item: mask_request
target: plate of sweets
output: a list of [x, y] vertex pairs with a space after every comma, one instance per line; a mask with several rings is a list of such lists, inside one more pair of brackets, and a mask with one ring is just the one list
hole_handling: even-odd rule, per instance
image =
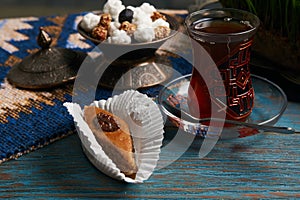
[[[77, 29], [80, 34], [85, 38], [100, 46], [101, 50], [103, 51], [105, 56], [107, 56], [120, 50], [121, 51], [128, 52], [138, 50], [137, 52], [141, 53], [143, 49], [145, 54], [150, 54], [154, 52], [167, 40], [174, 36], [178, 32], [179, 25], [175, 18], [167, 14], [161, 12], [149, 3], [145, 2], [136, 7], [129, 5], [124, 6], [122, 0], [108, 0], [100, 12], [90, 12], [84, 15], [82, 19], [78, 24]], [[153, 52], [148, 50], [153, 49]], [[133, 53], [131, 56], [135, 56]]]

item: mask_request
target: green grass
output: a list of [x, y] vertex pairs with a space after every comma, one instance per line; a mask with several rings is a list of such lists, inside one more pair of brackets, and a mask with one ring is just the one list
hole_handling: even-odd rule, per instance
[[228, 7], [237, 8], [250, 11], [255, 14], [260, 18], [263, 28], [279, 34], [284, 37], [286, 37], [292, 42], [297, 42], [300, 38], [300, 0], [220, 0], [224, 7]]

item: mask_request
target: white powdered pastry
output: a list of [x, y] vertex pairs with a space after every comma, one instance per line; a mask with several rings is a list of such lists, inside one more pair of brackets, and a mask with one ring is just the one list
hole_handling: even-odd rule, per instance
[[134, 35], [134, 39], [139, 42], [151, 42], [154, 38], [155, 40], [155, 32], [153, 28], [154, 27], [148, 26], [144, 26], [146, 27], [138, 27], [136, 31], [135, 31], [133, 35]]
[[86, 13], [88, 14], [84, 15], [82, 20], [81, 24], [80, 24], [83, 29], [88, 32], [92, 31], [93, 28], [97, 26], [100, 21], [101, 17], [98, 15], [91, 13]]
[[134, 11], [132, 23], [136, 24], [138, 26], [136, 27], [145, 26], [151, 26], [152, 22], [151, 15], [149, 15], [143, 11], [140, 7], [138, 7], [134, 9]]
[[112, 14], [111, 15], [111, 17], [116, 21], [118, 21], [118, 17], [120, 12], [124, 9], [125, 9], [125, 6], [123, 5], [121, 0], [108, 0], [105, 4], [103, 8], [103, 12], [106, 13]]
[[160, 26], [164, 26], [169, 28], [170, 24], [169, 26], [169, 23], [164, 20], [160, 18], [156, 20], [152, 23], [152, 27], [155, 28], [159, 27]]
[[154, 6], [149, 4], [149, 3], [146, 2], [144, 3], [140, 6], [140, 9], [144, 12], [149, 16], [150, 16], [154, 13], [153, 12], [157, 11], [155, 7]]
[[116, 31], [115, 29], [110, 37], [109, 36], [107, 40], [109, 43], [118, 44], [130, 44], [131, 42], [131, 37], [128, 35], [127, 35], [126, 31], [122, 30], [120, 30], [116, 29]]
[[77, 103], [64, 103], [65, 106], [74, 119], [82, 145], [83, 151], [94, 166], [104, 173], [116, 179], [131, 183], [141, 183], [149, 178], [153, 172], [159, 159], [160, 150], [162, 143], [164, 130], [163, 119], [160, 111], [156, 103], [146, 95], [140, 93], [134, 90], [128, 90], [119, 95], [116, 95], [106, 100], [95, 101], [91, 105], [99, 107], [106, 110], [123, 119], [128, 125], [133, 139], [133, 143], [135, 151], [135, 158], [138, 169], [135, 179], [127, 177], [122, 173], [120, 171], [112, 161], [105, 153], [93, 134], [88, 125], [84, 120], [83, 115], [83, 111]]
[[114, 31], [119, 29], [120, 25], [121, 24], [117, 21], [113, 21], [110, 23], [110, 27], [108, 31], [109, 31], [109, 35], [112, 35]]

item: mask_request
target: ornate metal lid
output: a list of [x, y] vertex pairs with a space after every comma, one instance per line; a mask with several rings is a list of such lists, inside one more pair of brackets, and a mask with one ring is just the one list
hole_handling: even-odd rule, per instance
[[50, 47], [52, 39], [48, 33], [42, 28], [40, 28], [40, 32], [37, 39], [37, 42], [41, 49], [35, 53], [30, 55], [26, 57], [18, 64], [12, 67], [8, 74], [7, 78], [14, 86], [29, 89], [42, 89], [54, 87], [70, 81], [75, 79], [79, 68], [86, 56], [86, 53], [75, 51], [70, 49], [55, 47]]

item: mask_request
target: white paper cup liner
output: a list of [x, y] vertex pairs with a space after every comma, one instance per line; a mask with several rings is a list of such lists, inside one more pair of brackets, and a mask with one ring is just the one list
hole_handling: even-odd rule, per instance
[[68, 111], [73, 117], [78, 134], [80, 138], [83, 150], [90, 162], [98, 169], [107, 175], [115, 179], [131, 183], [141, 183], [149, 178], [153, 172], [159, 159], [160, 150], [162, 143], [164, 130], [163, 129], [163, 119], [160, 110], [154, 101], [145, 95], [133, 90], [128, 90], [119, 95], [116, 95], [106, 100], [95, 101], [90, 104], [110, 112], [124, 120], [128, 125], [132, 136], [135, 153], [135, 159], [138, 170], [135, 179], [127, 177], [122, 173], [102, 149], [101, 145], [97, 141], [93, 133], [84, 119], [83, 109], [77, 104], [68, 102], [63, 104], [68, 110]]

